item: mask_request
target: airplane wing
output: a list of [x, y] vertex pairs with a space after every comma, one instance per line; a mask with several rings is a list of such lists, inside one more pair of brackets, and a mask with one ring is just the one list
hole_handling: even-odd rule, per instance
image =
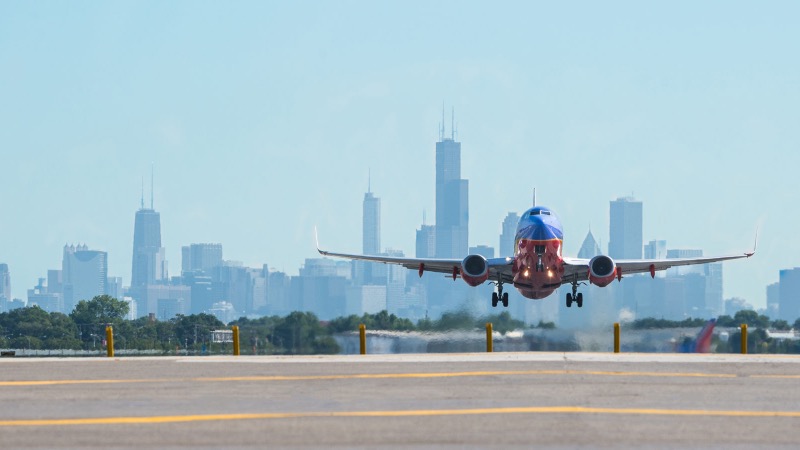
[[[369, 261], [379, 263], [400, 265], [409, 269], [418, 270], [421, 276], [423, 272], [427, 271], [447, 274], [456, 277], [460, 276], [460, 272], [462, 260], [458, 259], [416, 258], [397, 257], [373, 255], [352, 254], [332, 252], [320, 249], [318, 241], [317, 242], [317, 250], [321, 255], [347, 259]], [[511, 268], [515, 258], [507, 257], [509, 258], [487, 258], [489, 277], [490, 280], [509, 282], [513, 280]]]
[[[621, 272], [622, 276], [629, 274], [653, 272], [658, 271], [665, 270], [672, 267], [704, 264], [729, 260], [744, 258], [748, 258], [756, 252], [748, 252], [743, 254], [711, 257], [660, 259], [620, 260], [614, 260], [615, 265]], [[589, 266], [590, 259], [568, 258], [564, 257], [565, 272], [563, 276], [564, 283], [571, 283], [575, 280], [580, 281], [584, 281], [588, 279]]]

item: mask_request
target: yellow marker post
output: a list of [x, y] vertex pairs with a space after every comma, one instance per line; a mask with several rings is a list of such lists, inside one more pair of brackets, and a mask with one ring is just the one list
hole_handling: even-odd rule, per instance
[[620, 324], [618, 323], [614, 323], [614, 353], [620, 353]]
[[747, 328], [748, 328], [747, 324], [741, 324], [740, 328], [741, 330], [741, 354], [747, 354]]
[[485, 326], [486, 328], [486, 351], [489, 352], [493, 352], [493, 341], [492, 336], [493, 334], [492, 329], [493, 327], [491, 322], [487, 322]]
[[240, 344], [239, 327], [237, 326], [232, 326], [233, 336], [233, 355], [235, 356], [239, 356], [240, 354]]
[[364, 324], [359, 324], [360, 349], [360, 354], [365, 355], [366, 353], [366, 328]]
[[110, 357], [114, 357], [114, 347], [113, 330], [111, 326], [109, 325], [110, 326], [106, 326], [106, 332], [107, 352], [107, 356]]

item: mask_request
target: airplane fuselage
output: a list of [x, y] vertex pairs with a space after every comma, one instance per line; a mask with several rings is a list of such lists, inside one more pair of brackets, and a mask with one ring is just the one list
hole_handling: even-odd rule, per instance
[[564, 272], [564, 264], [562, 255], [563, 239], [563, 229], [559, 219], [552, 211], [544, 207], [535, 207], [528, 210], [522, 215], [517, 228], [515, 239], [515, 259], [512, 267], [513, 283], [516, 289], [524, 296], [531, 299], [542, 299], [550, 295], [561, 285]]

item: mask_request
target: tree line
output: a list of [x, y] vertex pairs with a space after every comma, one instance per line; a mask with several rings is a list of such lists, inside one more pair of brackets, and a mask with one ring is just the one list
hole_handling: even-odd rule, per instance
[[[210, 314], [179, 315], [169, 320], [160, 321], [145, 317], [127, 321], [128, 304], [106, 295], [79, 302], [70, 314], [49, 313], [36, 306], [15, 309], [0, 314], [0, 348], [43, 350], [73, 349], [102, 351], [105, 344], [105, 327], [110, 324], [114, 329], [115, 349], [166, 352], [181, 350], [191, 353], [223, 352], [230, 349], [230, 344], [213, 342], [210, 335], [213, 330], [228, 329], [225, 324]], [[239, 326], [241, 354], [336, 354], [341, 350], [333, 336], [338, 333], [355, 332], [362, 323], [370, 330], [437, 332], [441, 331], [482, 329], [487, 322], [492, 322], [494, 330], [504, 334], [512, 330], [526, 328], [525, 323], [512, 318], [508, 312], [481, 317], [475, 317], [467, 311], [448, 312], [436, 320], [425, 318], [416, 322], [382, 311], [376, 314], [352, 315], [321, 322], [315, 314], [308, 312], [293, 312], [284, 317], [269, 316], [253, 319], [243, 317], [229, 324]], [[717, 320], [717, 327], [737, 327], [745, 322], [750, 328], [748, 342], [752, 352], [800, 353], [800, 341], [771, 339], [765, 329], [788, 330], [792, 328], [785, 320], [772, 320], [753, 311], [740, 311], [733, 316], [722, 315]], [[706, 323], [706, 319], [689, 319], [677, 321], [644, 317], [624, 326], [636, 329], [699, 327]], [[731, 334], [727, 342], [716, 341], [718, 352], [738, 352], [741, 336], [737, 330]], [[553, 322], [540, 322], [536, 327], [544, 329], [556, 328]], [[800, 329], [800, 318], [793, 325], [795, 329]]]

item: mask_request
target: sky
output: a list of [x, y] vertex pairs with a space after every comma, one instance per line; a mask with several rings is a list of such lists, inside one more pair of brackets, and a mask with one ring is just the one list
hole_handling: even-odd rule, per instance
[[180, 246], [202, 242], [223, 243], [224, 258], [295, 274], [305, 259], [315, 257], [314, 226], [324, 247], [343, 252], [361, 251], [361, 204], [370, 173], [372, 190], [382, 201], [382, 245], [413, 255], [415, 234], [426, 210], [429, 225], [434, 216], [435, 143], [444, 104], [449, 134], [452, 108], [462, 149], [462, 177], [470, 181], [470, 243], [497, 246], [501, 222], [508, 212], [528, 209], [535, 186], [538, 202], [558, 212], [565, 227], [565, 254], [576, 254], [589, 228], [606, 250], [610, 200], [631, 194], [644, 203], [644, 240], [665, 239], [669, 248], [702, 248], [707, 256], [750, 251], [758, 228], [758, 253], [754, 258], [724, 264], [724, 294], [764, 307], [766, 285], [777, 281], [781, 269], [800, 266], [798, 171], [800, 163], [800, 29], [796, 25], [798, 2], [509, 2], [420, 1], [46, 2], [0, 2], [0, 261], [10, 265], [13, 295], [21, 299], [49, 269], [59, 268], [65, 243], [81, 243], [109, 253], [109, 274], [130, 282], [134, 215], [141, 201], [143, 176], [149, 204], [149, 176], [154, 171], [154, 206], [161, 214], [163, 241], [172, 276], [180, 273]]

